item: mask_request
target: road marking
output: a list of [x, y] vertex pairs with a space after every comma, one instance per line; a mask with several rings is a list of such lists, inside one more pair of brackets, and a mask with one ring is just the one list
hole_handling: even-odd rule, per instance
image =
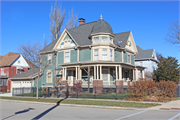
[[118, 120], [129, 117], [142, 113], [147, 111], [145, 110], [143, 111], [142, 111], [132, 114], [119, 118], [113, 120]]
[[178, 113], [178, 114], [167, 120], [172, 120], [180, 115], [180, 113]]

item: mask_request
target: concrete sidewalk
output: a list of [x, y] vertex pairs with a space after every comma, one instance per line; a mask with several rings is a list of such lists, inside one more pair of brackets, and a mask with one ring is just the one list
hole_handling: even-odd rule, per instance
[[0, 94], [0, 96], [8, 97], [6, 96], [11, 97], [12, 97], [12, 93], [4, 93]]
[[180, 110], [180, 100], [174, 100], [176, 101], [172, 101], [165, 103], [161, 103], [161, 105], [160, 106], [150, 107], [152, 108], [147, 108], [147, 110]]

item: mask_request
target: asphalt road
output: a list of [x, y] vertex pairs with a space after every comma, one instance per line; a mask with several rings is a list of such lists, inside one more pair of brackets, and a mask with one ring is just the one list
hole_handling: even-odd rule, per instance
[[127, 120], [180, 120], [180, 111], [176, 110], [128, 110], [110, 109], [90, 108], [80, 107], [60, 106], [43, 104], [27, 103], [16, 102], [2, 101], [0, 99], [0, 116], [1, 120], [39, 120], [37, 119], [44, 120], [122, 120], [120, 119]]

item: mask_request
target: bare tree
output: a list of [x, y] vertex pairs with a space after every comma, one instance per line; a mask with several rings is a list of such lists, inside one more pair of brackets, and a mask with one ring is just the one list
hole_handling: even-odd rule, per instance
[[59, 38], [62, 32], [61, 29], [62, 31], [62, 27], [65, 17], [65, 10], [62, 10], [62, 7], [59, 5], [57, 5], [57, 1], [54, 6], [54, 8], [52, 4], [51, 6], [51, 10], [50, 17], [51, 22], [50, 23], [51, 39], [53, 41]]
[[19, 53], [21, 54], [27, 59], [34, 64], [39, 67], [40, 66], [39, 62], [40, 58], [40, 55], [36, 53], [39, 53], [40, 49], [41, 51], [43, 47], [41, 43], [39, 41], [38, 43], [34, 42], [32, 43], [28, 42], [25, 44], [20, 44], [18, 48]]
[[165, 38], [167, 42], [169, 42], [173, 44], [180, 44], [180, 29], [179, 22], [178, 21], [174, 21], [172, 22], [171, 22], [168, 33], [167, 34], [166, 38]]
[[78, 26], [77, 19], [78, 21], [78, 18], [76, 14], [74, 14], [73, 7], [70, 13], [69, 11], [69, 17], [68, 21], [65, 26], [66, 29], [70, 29]]
[[159, 60], [162, 56], [162, 54], [161, 54], [157, 52], [156, 51], [157, 60]]

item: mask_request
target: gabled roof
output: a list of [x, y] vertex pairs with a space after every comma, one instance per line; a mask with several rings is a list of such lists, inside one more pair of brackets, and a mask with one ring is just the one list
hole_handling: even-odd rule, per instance
[[33, 78], [38, 75], [38, 72], [40, 68], [33, 68], [31, 69], [26, 71], [22, 73], [16, 75], [8, 79], [27, 79], [25, 78], [29, 79]]
[[41, 52], [46, 52], [51, 51], [54, 47], [58, 40], [57, 38], [56, 40], [55, 40], [47, 46], [40, 51]]
[[10, 52], [5, 55], [0, 57], [0, 67], [6, 66], [10, 66], [13, 61], [17, 59], [20, 55], [21, 54], [17, 53]]
[[120, 33], [115, 34], [114, 40], [114, 44], [118, 46], [119, 46], [118, 41], [122, 41], [120, 45], [121, 48], [125, 48], [128, 38], [130, 34], [130, 31], [126, 32]]
[[31, 68], [38, 68], [38, 67], [26, 58], [23, 56], [24, 60], [25, 59], [27, 63], [30, 67]]
[[141, 47], [137, 46], [136, 46], [138, 51], [138, 55], [137, 53], [135, 59], [149, 59], [154, 58], [152, 57], [153, 53], [154, 50], [152, 49], [143, 50]]

